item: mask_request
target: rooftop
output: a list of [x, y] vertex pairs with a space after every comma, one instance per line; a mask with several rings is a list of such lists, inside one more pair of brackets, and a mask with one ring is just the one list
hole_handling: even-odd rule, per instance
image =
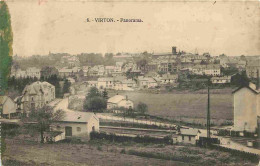
[[194, 129], [190, 128], [188, 129], [180, 129], [180, 131], [181, 135], [185, 135], [196, 136], [200, 131], [198, 129]]
[[93, 119], [93, 117], [98, 119], [95, 115], [94, 113], [88, 112], [71, 111], [66, 111], [65, 113], [65, 117], [61, 120], [59, 121], [64, 122], [70, 122], [83, 123], [87, 123], [89, 122], [92, 117]]
[[116, 103], [120, 102], [120, 101], [125, 99], [125, 96], [120, 95], [116, 95], [114, 96], [110, 98], [109, 98], [107, 102], [110, 103]]

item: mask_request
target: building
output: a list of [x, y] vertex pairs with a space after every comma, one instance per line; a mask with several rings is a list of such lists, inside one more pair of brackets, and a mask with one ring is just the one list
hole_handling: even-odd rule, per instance
[[61, 132], [61, 134], [55, 137], [55, 142], [66, 138], [76, 137], [80, 137], [83, 139], [88, 139], [92, 131], [95, 132], [99, 132], [99, 118], [93, 113], [86, 112], [72, 111], [66, 111], [65, 113], [65, 117], [59, 121], [56, 121], [51, 127], [52, 131], [57, 131]]
[[98, 85], [98, 82], [96, 81], [87, 81], [89, 87], [96, 87], [97, 89]]
[[107, 109], [111, 109], [123, 107], [124, 108], [129, 109], [134, 107], [133, 101], [129, 100], [127, 96], [117, 95], [114, 96], [108, 99], [107, 104]]
[[76, 67], [70, 68], [65, 67], [63, 68], [62, 68], [58, 70], [60, 78], [61, 77], [65, 77], [76, 76], [81, 70], [82, 74], [81, 72], [82, 77], [84, 76], [84, 72], [83, 71], [80, 67]]
[[248, 77], [251, 78], [257, 78], [257, 70], [259, 70], [260, 72], [260, 60], [256, 60], [254, 61], [249, 61], [246, 67], [246, 72]]
[[210, 65], [206, 65], [205, 69], [204, 70], [204, 74], [210, 76], [219, 76], [221, 74], [220, 65], [216, 64], [212, 64]]
[[88, 75], [89, 69], [92, 68], [88, 66], [84, 66], [83, 65], [82, 70], [84, 74], [84, 77], [87, 77]]
[[58, 69], [54, 68], [56, 67], [51, 67], [48, 66], [44, 67], [43, 67], [40, 72], [40, 76], [46, 78], [50, 77], [54, 75], [57, 75], [57, 77], [59, 73]]
[[61, 77], [66, 77], [73, 76], [74, 75], [73, 70], [65, 67], [63, 68], [62, 68], [58, 70], [60, 78]]
[[73, 67], [77, 67], [80, 66], [80, 62], [78, 57], [77, 56], [69, 55], [64, 55], [66, 56], [62, 56], [60, 62], [63, 66]]
[[224, 84], [231, 83], [231, 76], [224, 76], [220, 77], [213, 77], [211, 78], [211, 82], [214, 84]]
[[29, 68], [28, 68], [25, 70], [18, 69], [16, 70], [12, 69], [11, 72], [11, 77], [20, 78], [25, 78], [29, 77], [33, 78], [37, 77], [36, 78], [40, 79], [41, 73], [40, 74], [40, 69], [33, 67]]
[[105, 66], [105, 74], [108, 75], [112, 75], [112, 74], [115, 70], [115, 66]]
[[221, 74], [221, 70], [219, 69], [221, 69], [219, 64], [211, 64], [209, 65], [197, 65], [192, 68], [192, 72], [197, 75], [202, 75], [215, 76], [219, 76]]
[[19, 111], [17, 111], [15, 102], [9, 97], [7, 96], [0, 96], [0, 106], [1, 106], [3, 110], [2, 111], [2, 118], [7, 118], [9, 119], [17, 117], [19, 115]]
[[180, 133], [179, 133], [177, 138], [177, 142], [182, 143], [190, 144], [194, 144], [194, 145], [196, 144], [196, 140], [199, 140], [199, 136], [200, 132], [198, 129], [194, 129], [190, 128], [188, 129], [180, 129]]
[[19, 78], [26, 78], [27, 77], [26, 73], [27, 72], [20, 69], [14, 70], [12, 67], [11, 74], [10, 76], [12, 77]]
[[38, 81], [26, 86], [23, 91], [21, 96], [15, 99], [17, 105], [17, 109], [22, 111], [22, 113], [28, 113], [33, 109], [40, 108], [49, 103], [53, 100], [55, 99], [55, 86], [54, 86], [47, 82], [42, 82]]
[[260, 95], [259, 86], [255, 86], [254, 84], [250, 83], [249, 86], [243, 86], [233, 91], [234, 107], [234, 131], [238, 131], [242, 132], [244, 131], [248, 132], [255, 133], [257, 128], [257, 117], [260, 116]]
[[169, 84], [173, 84], [177, 83], [178, 77], [178, 75], [175, 75], [166, 74], [162, 75], [162, 77], [160, 79], [160, 84], [162, 85]]
[[26, 73], [27, 77], [32, 77], [32, 78], [36, 77], [36, 78], [40, 79], [40, 75], [41, 77], [40, 73], [40, 69], [39, 69], [35, 67], [31, 67], [26, 69]]
[[97, 85], [98, 89], [106, 89], [104, 88], [109, 89], [113, 89], [114, 87], [114, 78], [112, 77], [105, 77], [103, 78], [98, 78]]

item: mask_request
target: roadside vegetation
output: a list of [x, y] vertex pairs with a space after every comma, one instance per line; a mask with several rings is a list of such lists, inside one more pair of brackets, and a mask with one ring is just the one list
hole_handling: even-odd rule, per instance
[[[86, 143], [72, 142], [68, 143], [46, 144], [39, 145], [30, 142], [14, 140], [7, 140], [8, 144], [7, 148], [7, 152], [2, 159], [5, 166], [12, 165], [54, 165], [78, 165], [100, 165], [107, 163], [110, 165], [124, 165], [126, 162], [130, 165], [142, 165], [145, 163], [149, 165], [204, 165], [244, 165], [253, 166], [258, 164], [242, 156], [236, 156], [226, 152], [222, 152], [212, 149], [208, 149], [185, 145], [171, 145], [147, 143], [123, 142], [113, 142], [105, 140], [92, 140]], [[35, 159], [35, 152], [39, 155]]]

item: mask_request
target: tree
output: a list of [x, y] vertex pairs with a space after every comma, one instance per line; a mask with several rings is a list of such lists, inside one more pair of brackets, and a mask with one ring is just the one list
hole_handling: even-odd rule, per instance
[[203, 60], [199, 63], [202, 65], [207, 65], [209, 63], [207, 61]]
[[107, 101], [106, 100], [103, 96], [104, 94], [101, 95], [96, 87], [92, 87], [90, 90], [90, 91], [86, 97], [85, 102], [84, 100], [84, 104], [83, 106], [85, 110], [88, 110], [92, 112], [102, 112], [105, 108], [106, 110], [107, 105]]
[[231, 77], [231, 84], [237, 86], [237, 87], [244, 86], [248, 86], [250, 81], [247, 76], [245, 71], [244, 70], [241, 74], [237, 73], [237, 74]]
[[55, 86], [55, 90], [56, 98], [61, 98], [62, 97], [61, 88], [59, 81], [53, 86]]
[[95, 87], [91, 87], [91, 88], [87, 96], [86, 97], [86, 98], [90, 98], [98, 96], [100, 96], [100, 94], [97, 88]]
[[33, 129], [39, 132], [40, 134], [41, 139], [41, 143], [45, 142], [44, 141], [44, 133], [45, 131], [49, 131], [50, 127], [50, 126], [53, 122], [62, 120], [64, 118], [65, 114], [65, 112], [61, 110], [54, 111], [53, 108], [53, 107], [48, 106], [44, 106], [44, 107], [37, 109], [33, 109], [28, 115], [28, 117], [22, 117], [22, 122], [23, 120], [24, 124], [33, 124], [28, 126], [31, 129]]
[[107, 100], [108, 98], [108, 93], [105, 88], [104, 91], [102, 93], [102, 97]]
[[245, 55], [241, 55], [240, 58], [240, 60], [245, 61], [246, 61], [246, 59]]
[[84, 109], [87, 110], [91, 111], [92, 112], [102, 112], [105, 108], [106, 110], [107, 104], [106, 100], [102, 97], [98, 96], [93, 96], [95, 97], [88, 98], [85, 100], [84, 105]]
[[138, 112], [143, 115], [147, 112], [148, 112], [148, 107], [145, 103], [141, 102], [139, 102], [137, 106], [137, 112]]
[[63, 89], [63, 91], [64, 95], [65, 93], [69, 93], [70, 83], [67, 78], [66, 80], [65, 78]]
[[13, 39], [13, 37], [11, 25], [11, 21], [9, 11], [6, 2], [2, 1], [0, 3], [0, 92], [3, 94], [0, 94], [0, 95], [4, 95], [4, 94], [7, 89], [8, 76], [10, 72], [10, 68], [12, 59], [11, 57], [13, 53], [12, 45]]
[[238, 69], [234, 67], [230, 67], [226, 68], [221, 67], [221, 73], [224, 75], [233, 75], [240, 72], [239, 71]]
[[222, 54], [218, 56], [221, 58], [226, 58], [228, 56], [224, 54]]

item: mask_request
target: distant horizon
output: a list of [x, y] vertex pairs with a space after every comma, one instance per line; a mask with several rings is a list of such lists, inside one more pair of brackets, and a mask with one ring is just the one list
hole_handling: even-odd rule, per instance
[[[82, 54], [101, 54], [104, 58], [105, 54], [108, 54], [113, 53], [111, 54], [115, 55], [119, 53], [128, 54], [142, 54], [144, 52], [150, 53], [150, 54], [154, 55], [158, 54], [171, 53], [170, 51], [168, 52], [164, 51], [166, 52], [149, 52], [145, 51], [141, 52], [117, 52], [115, 53], [109, 52], [105, 53], [97, 52], [84, 52], [73, 54], [66, 52], [52, 52], [50, 51], [51, 54], [68, 54], [72, 56], [76, 56]], [[224, 53], [217, 55], [213, 55], [208, 52], [204, 52], [202, 53], [198, 53], [198, 55], [202, 55], [204, 53], [209, 53], [211, 56], [216, 57], [220, 55], [224, 54], [229, 57], [237, 57], [241, 56], [244, 54], [238, 55], [228, 55]], [[16, 56], [25, 58], [35, 56], [49, 56], [49, 52], [48, 54], [37, 54], [26, 56], [21, 56], [17, 54], [12, 55], [15, 56]], [[243, 55], [245, 56], [249, 57], [260, 56], [260, 54], [258, 55]], [[191, 52], [190, 52], [186, 52], [187, 53], [196, 54]], [[185, 51], [183, 49], [184, 53]]]

